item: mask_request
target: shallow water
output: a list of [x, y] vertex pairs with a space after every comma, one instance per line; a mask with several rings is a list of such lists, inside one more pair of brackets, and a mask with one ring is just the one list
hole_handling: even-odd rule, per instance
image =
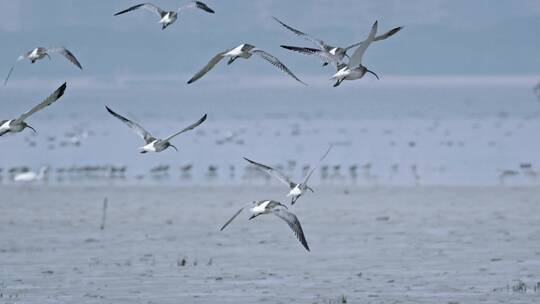
[[[290, 209], [299, 216], [312, 252], [305, 251], [284, 222], [270, 216], [262, 216], [248, 223], [246, 215], [240, 217], [221, 233], [217, 230], [243, 203], [256, 199], [284, 198], [282, 188], [247, 187], [2, 187], [1, 192], [0, 216], [0, 300], [5, 303], [326, 303], [343, 295], [352, 303], [537, 303], [540, 297], [533, 287], [540, 279], [540, 188], [480, 187], [419, 187], [343, 188], [319, 186]], [[104, 196], [109, 198], [105, 230], [99, 230]], [[511, 291], [514, 281], [520, 279], [529, 287], [526, 292]]]

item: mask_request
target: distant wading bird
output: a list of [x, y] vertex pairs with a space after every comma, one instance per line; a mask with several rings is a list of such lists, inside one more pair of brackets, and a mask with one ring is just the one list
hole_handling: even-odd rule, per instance
[[116, 16], [141, 8], [143, 8], [149, 11], [153, 12], [158, 15], [160, 19], [158, 23], [162, 25], [162, 30], [163, 30], [176, 21], [179, 13], [183, 10], [193, 8], [197, 8], [213, 14], [216, 12], [213, 10], [204, 3], [199, 1], [191, 1], [174, 11], [165, 11], [155, 5], [151, 3], [145, 3], [136, 5], [124, 10], [114, 14]]
[[256, 54], [293, 78], [297, 81], [305, 85], [307, 85], [297, 77], [280, 61], [275, 57], [268, 53], [249, 44], [242, 44], [232, 49], [226, 50], [217, 54], [208, 62], [206, 66], [194, 75], [188, 82], [189, 85], [202, 77], [207, 73], [218, 63], [225, 57], [229, 58], [227, 64], [229, 65], [233, 63], [237, 58], [242, 58], [246, 59], [250, 58], [254, 54]]
[[17, 62], [21, 61], [25, 59], [29, 59], [32, 64], [39, 60], [43, 59], [45, 57], [51, 58], [49, 54], [58, 53], [63, 56], [72, 63], [82, 70], [83, 69], [81, 65], [75, 56], [69, 50], [64, 47], [56, 48], [48, 48], [38, 47], [18, 57], [14, 65], [10, 69], [6, 78], [5, 77], [4, 85], [6, 85], [12, 73]]
[[42, 180], [49, 169], [47, 166], [43, 167], [39, 170], [39, 173], [33, 172], [32, 171], [28, 172], [20, 173], [14, 176], [14, 181], [17, 182], [31, 182], [38, 181]]
[[173, 134], [163, 139], [161, 139], [154, 137], [147, 131], [138, 124], [129, 120], [126, 118], [116, 113], [106, 106], [107, 111], [112, 115], [120, 120], [126, 124], [145, 141], [145, 146], [138, 148], [140, 153], [155, 152], [161, 152], [169, 147], [173, 147], [177, 151], [179, 150], [173, 145], [170, 142], [173, 138], [180, 134], [193, 129], [200, 125], [206, 120], [207, 116], [206, 114], [200, 119], [196, 122], [180, 131]]
[[378, 21], [375, 21], [372, 27], [368, 37], [360, 45], [355, 51], [347, 64], [339, 64], [337, 68], [338, 71], [331, 78], [331, 80], [336, 80], [335, 84], [332, 86], [336, 87], [340, 85], [343, 80], [354, 80], [362, 78], [366, 73], [370, 73], [374, 75], [378, 79], [379, 79], [378, 75], [363, 65], [362, 64], [362, 59], [365, 52], [372, 42], [374, 41], [378, 26]]
[[[308, 190], [314, 192], [312, 188], [307, 185], [308, 182], [315, 170], [316, 170], [317, 166], [313, 167], [305, 177], [301, 183], [296, 183], [291, 181], [288, 177], [278, 170], [271, 167], [256, 162], [244, 157], [244, 159], [259, 169], [276, 178], [285, 185], [289, 187], [289, 192], [286, 197], [292, 197], [291, 201], [291, 205], [294, 205], [297, 200]], [[332, 146], [330, 146], [320, 160], [319, 163], [323, 161], [328, 154], [332, 148]]]
[[293, 231], [298, 239], [307, 251], [310, 251], [309, 247], [306, 240], [300, 223], [297, 217], [292, 213], [288, 211], [286, 206], [276, 201], [270, 200], [263, 200], [259, 201], [255, 201], [251, 203], [246, 205], [236, 212], [223, 226], [220, 230], [221, 231], [225, 229], [247, 206], [255, 205], [249, 209], [252, 215], [248, 220], [251, 220], [258, 216], [262, 214], [273, 214], [285, 221]]
[[[307, 55], [315, 55], [319, 57], [323, 60], [323, 67], [330, 63], [337, 67], [340, 62], [346, 57], [349, 57], [347, 51], [362, 44], [363, 42], [356, 43], [344, 48], [340, 47], [336, 47], [326, 44], [324, 41], [291, 27], [273, 16], [273, 19], [292, 32], [301, 37], [315, 44], [317, 48], [300, 47], [285, 45], [281, 45], [282, 48], [298, 52]], [[376, 36], [372, 41], [378, 41], [383, 40], [399, 32], [404, 27], [397, 27], [379, 36]]]
[[35, 132], [37, 131], [25, 122], [24, 120], [40, 110], [50, 105], [62, 97], [66, 89], [67, 83], [64, 83], [54, 92], [48, 97], [40, 103], [28, 111], [23, 114], [17, 119], [7, 120], [0, 121], [0, 136], [1, 136], [7, 133], [17, 133], [23, 130], [28, 127]]

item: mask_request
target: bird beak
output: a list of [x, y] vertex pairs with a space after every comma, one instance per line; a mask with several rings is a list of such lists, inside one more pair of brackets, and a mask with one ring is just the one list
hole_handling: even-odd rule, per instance
[[171, 144], [168, 145], [173, 148], [178, 152], [180, 151], [177, 149], [178, 148]]
[[368, 72], [372, 74], [379, 80], [379, 78], [377, 74], [372, 71], [368, 69], [366, 69], [367, 71]]
[[37, 131], [31, 126], [27, 124], [26, 126], [31, 129], [34, 133], [37, 133]]
[[311, 191], [313, 194], [314, 192], [314, 190], [310, 187], [308, 185], [307, 189]]
[[257, 216], [258, 215], [254, 215], [250, 216], [249, 220], [251, 220]]
[[350, 56], [346, 53], [344, 54], [345, 56], [346, 57], [350, 59]]
[[47, 59], [51, 60], [51, 58], [49, 54], [45, 53], [45, 55], [49, 58]]

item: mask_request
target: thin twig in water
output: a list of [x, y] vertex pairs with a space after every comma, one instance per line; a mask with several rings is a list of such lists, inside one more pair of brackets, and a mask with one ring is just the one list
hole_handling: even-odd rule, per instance
[[104, 230], [105, 226], [106, 219], [106, 215], [108, 200], [106, 196], [103, 203], [102, 216], [102, 220], [100, 228], [102, 230]]

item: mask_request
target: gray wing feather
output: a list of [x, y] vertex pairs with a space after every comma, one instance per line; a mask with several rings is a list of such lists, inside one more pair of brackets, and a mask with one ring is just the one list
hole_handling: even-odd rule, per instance
[[295, 185], [290, 179], [278, 170], [275, 169], [269, 166], [267, 166], [249, 159], [245, 157], [243, 157], [244, 159], [253, 165], [254, 165], [259, 169], [276, 178], [285, 185], [290, 188], [294, 187]]
[[191, 130], [195, 128], [201, 124], [206, 120], [207, 116], [207, 113], [196, 122], [180, 131], [173, 134], [162, 140], [166, 142], [169, 141], [176, 136], [187, 131]]
[[68, 60], [82, 70], [83, 69], [77, 58], [73, 55], [74, 54], [64, 47], [59, 47], [61, 48], [53, 48], [46, 50], [49, 52], [58, 53], [65, 57]]
[[216, 55], [207, 63], [205, 67], [204, 67], [191, 78], [187, 83], [190, 84], [196, 81], [202, 77], [207, 73], [218, 63], [219, 63], [224, 56], [228, 51], [223, 51], [225, 52], [221, 52]]
[[220, 231], [223, 231], [237, 216], [242, 212], [245, 207], [245, 206], [241, 208], [220, 228]]
[[272, 18], [283, 26], [297, 35], [313, 43], [317, 46], [323, 48], [325, 48], [326, 45], [325, 45], [324, 41], [321, 40], [311, 36], [312, 35], [307, 34], [289, 26], [278, 19], [278, 18], [274, 17]]
[[10, 69], [4, 81], [4, 86], [6, 85], [12, 73], [17, 62], [18, 62], [26, 58], [26, 54], [18, 57], [16, 61]]
[[291, 213], [284, 209], [280, 208], [274, 208], [273, 210], [273, 214], [285, 221], [293, 231], [296, 236], [301, 243], [307, 251], [310, 251], [309, 247], [305, 238], [303, 230], [299, 221], [297, 217], [292, 213]]
[[[373, 39], [374, 43], [376, 41], [380, 41], [388, 38], [392, 36], [401, 30], [404, 27], [397, 27], [381, 35], [377, 36]], [[345, 48], [347, 50], [358, 46], [362, 44], [364, 42], [359, 42], [354, 44], [353, 44]]]
[[375, 21], [375, 22], [372, 27], [369, 35], [367, 39], [363, 41], [360, 45], [356, 50], [349, 61], [348, 66], [350, 68], [355, 68], [359, 66], [361, 64], [363, 56], [365, 52], [369, 46], [374, 40], [377, 30], [378, 25], [378, 21]]
[[181, 7], [177, 10], [178, 12], [185, 9], [193, 8], [197, 8], [207, 12], [210, 13], [214, 14], [215, 12], [214, 10], [209, 7], [204, 3], [200, 1], [191, 1]]
[[162, 9], [151, 3], [143, 3], [131, 7], [114, 14], [114, 16], [120, 15], [141, 8], [143, 8], [156, 14], [161, 18], [165, 13]]
[[286, 73], [297, 81], [305, 85], [307, 85], [290, 71], [286, 66], [275, 57], [272, 55], [262, 50], [258, 49], [254, 49], [250, 52], [259, 56], [273, 65], [279, 69]]
[[31, 109], [20, 116], [15, 122], [15, 123], [19, 123], [23, 121], [27, 118], [35, 113], [40, 110], [50, 105], [56, 101], [61, 97], [62, 97], [64, 93], [67, 86], [67, 83], [63, 83], [60, 87], [53, 92], [53, 93], [40, 103]]
[[147, 144], [155, 140], [155, 139], [151, 134], [138, 124], [118, 114], [106, 106], [107, 111], [112, 115], [126, 124], [145, 141], [146, 145]]
[[326, 152], [324, 154], [320, 159], [318, 164], [314, 167], [313, 167], [305, 178], [303, 182], [301, 183], [304, 185], [306, 185], [313, 173], [324, 159], [325, 159], [328, 154], [333, 147], [333, 145], [330, 145]]

